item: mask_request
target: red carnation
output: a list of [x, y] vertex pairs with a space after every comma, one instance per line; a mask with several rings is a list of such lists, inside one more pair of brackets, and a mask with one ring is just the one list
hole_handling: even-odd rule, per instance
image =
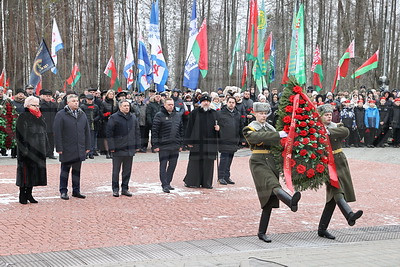
[[320, 130], [317, 132], [322, 135], [326, 132], [325, 131], [321, 129], [322, 130]]
[[313, 169], [309, 169], [306, 174], [308, 178], [311, 178], [315, 176], [315, 173]]
[[309, 137], [311, 141], [316, 141], [317, 139], [315, 135], [310, 135]]
[[310, 116], [308, 115], [303, 115], [303, 119], [306, 120], [310, 119]]
[[315, 121], [311, 120], [310, 120], [308, 124], [310, 126], [311, 126], [315, 125]]
[[316, 151], [317, 153], [322, 155], [324, 151], [322, 150], [318, 150]]
[[311, 108], [307, 106], [308, 107], [303, 108], [308, 112], [311, 111]]
[[321, 137], [321, 138], [318, 139], [319, 143], [323, 144], [327, 142], [326, 141], [325, 139]]
[[303, 165], [299, 164], [296, 169], [299, 174], [303, 174], [306, 170], [306, 167]]
[[297, 108], [296, 111], [296, 113], [300, 113], [299, 114], [303, 113], [303, 109], [301, 108]]
[[322, 123], [318, 121], [316, 124], [318, 127], [322, 127], [324, 125]]
[[288, 106], [285, 107], [285, 112], [292, 113], [293, 111], [293, 106], [288, 105]]
[[306, 145], [307, 144], [311, 141], [310, 140], [309, 138], [303, 138], [302, 144]]
[[328, 164], [329, 160], [326, 156], [322, 156], [321, 159], [321, 160], [324, 164]]
[[316, 156], [313, 152], [310, 156], [311, 159], [315, 159], [316, 157]]
[[318, 144], [317, 143], [313, 143], [312, 146], [313, 148], [317, 148], [318, 146]]
[[325, 167], [321, 164], [317, 164], [316, 168], [315, 168], [318, 173], [323, 173], [325, 169]]
[[298, 115], [298, 114], [293, 117], [298, 120], [303, 120], [303, 116], [302, 115]]
[[290, 159], [290, 164], [291, 168], [295, 167], [296, 163], [297, 162], [293, 159]]
[[295, 141], [293, 144], [293, 146], [297, 146], [296, 147], [300, 145], [300, 142], [299, 141]]
[[299, 126], [303, 128], [307, 126], [307, 123], [303, 121], [301, 122], [300, 122]]
[[295, 95], [291, 95], [289, 98], [289, 100], [292, 104], [294, 101], [294, 99]]
[[309, 130], [310, 134], [313, 134], [317, 132], [315, 128], [310, 128]]
[[299, 154], [301, 155], [299, 156], [303, 156], [307, 155], [307, 150], [303, 149], [301, 150], [300, 150]]
[[302, 92], [302, 88], [299, 86], [294, 86], [293, 88], [293, 92], [297, 93], [297, 94]]
[[283, 122], [287, 124], [291, 123], [291, 117], [290, 116], [286, 116], [283, 118]]
[[189, 111], [185, 111], [184, 114], [186, 116], [190, 114], [190, 112]]
[[289, 125], [285, 125], [283, 129], [283, 132], [284, 130], [287, 134], [289, 131], [290, 126]]
[[319, 116], [320, 115], [316, 112], [312, 112], [314, 113], [312, 114], [314, 118], [318, 118]]
[[287, 140], [287, 138], [282, 138], [280, 141], [281, 146], [285, 146], [285, 144]]
[[[303, 130], [299, 132], [299, 135], [305, 137], [303, 136], [307, 136], [307, 131]], [[311, 130], [311, 129], [310, 128], [310, 130]]]

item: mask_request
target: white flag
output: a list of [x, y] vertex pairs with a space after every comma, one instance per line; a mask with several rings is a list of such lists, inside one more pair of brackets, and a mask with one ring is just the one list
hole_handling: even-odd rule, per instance
[[58, 73], [57, 72], [57, 67], [56, 69], [57, 61], [57, 53], [59, 50], [64, 48], [64, 46], [61, 37], [55, 18], [53, 20], [52, 39], [51, 52], [51, 56], [53, 60], [55, 67], [54, 67], [51, 69], [54, 74]]
[[133, 67], [134, 63], [133, 49], [132, 48], [131, 39], [129, 38], [127, 45], [127, 50], [124, 67], [123, 73], [125, 77], [127, 80], [127, 88], [130, 89], [134, 81]]

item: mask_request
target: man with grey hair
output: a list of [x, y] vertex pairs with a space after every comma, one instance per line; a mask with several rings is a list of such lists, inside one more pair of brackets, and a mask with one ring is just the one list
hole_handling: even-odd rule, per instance
[[53, 127], [56, 151], [59, 155], [59, 159], [61, 163], [60, 182], [60, 187], [61, 199], [68, 200], [68, 179], [69, 173], [72, 167], [72, 186], [73, 190], [72, 197], [85, 198], [85, 196], [80, 193], [80, 177], [82, 160], [83, 162], [86, 158], [86, 153], [90, 152], [90, 130], [86, 114], [79, 108], [79, 101], [78, 96], [74, 94], [71, 94], [66, 97], [67, 105], [56, 114], [54, 121]]
[[107, 124], [106, 133], [109, 149], [112, 154], [112, 189], [114, 197], [119, 197], [119, 175], [122, 165], [122, 175], [121, 194], [130, 197], [133, 195], [129, 190], [129, 184], [131, 173], [134, 153], [139, 150], [141, 142], [140, 141], [140, 130], [139, 123], [135, 115], [130, 112], [130, 104], [128, 100], [123, 100], [119, 102], [119, 111], [111, 115]]

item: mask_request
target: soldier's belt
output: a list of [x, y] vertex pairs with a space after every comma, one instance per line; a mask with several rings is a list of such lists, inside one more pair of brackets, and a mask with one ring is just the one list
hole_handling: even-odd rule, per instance
[[271, 150], [252, 150], [252, 153], [255, 154], [267, 154], [271, 153]]
[[337, 154], [341, 152], [342, 152], [342, 148], [338, 149], [335, 150], [331, 152], [334, 154]]

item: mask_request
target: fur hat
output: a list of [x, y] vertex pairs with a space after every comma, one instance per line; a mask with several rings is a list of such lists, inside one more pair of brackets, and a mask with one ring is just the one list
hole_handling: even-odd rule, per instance
[[254, 102], [253, 105], [253, 111], [256, 112], [265, 112], [269, 113], [271, 109], [270, 105], [269, 103], [259, 102]]
[[333, 109], [332, 105], [328, 104], [323, 104], [325, 105], [318, 106], [317, 109], [319, 113], [321, 116], [327, 113], [333, 113]]

